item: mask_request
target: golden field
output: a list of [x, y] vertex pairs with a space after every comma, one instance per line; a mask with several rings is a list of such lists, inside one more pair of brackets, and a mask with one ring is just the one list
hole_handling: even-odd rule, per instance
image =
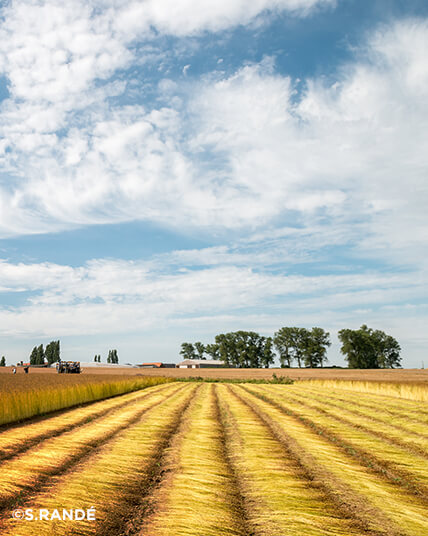
[[15, 374], [0, 374], [0, 425], [58, 410], [80, 404], [99, 400], [151, 386], [172, 381], [166, 378], [136, 377], [129, 377], [121, 375], [91, 375], [57, 374], [55, 370], [48, 372], [40, 372], [41, 369], [31, 369], [30, 374], [24, 374], [22, 370]]
[[[247, 369], [225, 368], [195, 369], [161, 368], [149, 368], [145, 369], [125, 367], [104, 367], [83, 367], [83, 373], [78, 377], [83, 378], [101, 375], [128, 376], [157, 376], [177, 378], [194, 377], [230, 379], [264, 379], [271, 378], [273, 373], [289, 377], [295, 380], [321, 380], [372, 381], [402, 383], [428, 383], [428, 369], [352, 369], [318, 368], [313, 369], [305, 368], [291, 368]], [[57, 376], [55, 369], [31, 368], [28, 378], [36, 374]], [[12, 367], [0, 367], [0, 383], [3, 374], [11, 375]], [[18, 376], [25, 376], [22, 369], [18, 368]], [[78, 376], [70, 375], [69, 378]]]
[[[404, 398], [400, 389], [387, 394], [357, 391], [354, 384], [322, 377], [319, 381], [303, 381], [288, 385], [240, 383], [170, 382], [49, 414], [0, 428], [0, 534], [12, 536], [48, 535], [147, 536], [421, 536], [428, 533], [427, 505], [428, 501], [428, 407], [426, 402]], [[37, 512], [41, 507], [50, 511], [75, 508], [96, 510], [96, 520], [15, 520], [10, 512], [17, 507]], [[95, 382], [94, 375], [80, 377], [83, 386]], [[425, 389], [424, 381], [416, 382], [421, 390]], [[79, 381], [72, 378], [69, 389]], [[353, 380], [364, 384], [368, 379]]]

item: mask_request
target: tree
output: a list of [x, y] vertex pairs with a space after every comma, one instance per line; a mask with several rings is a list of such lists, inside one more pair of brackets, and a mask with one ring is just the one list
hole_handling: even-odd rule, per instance
[[267, 339], [255, 332], [249, 331], [238, 331], [224, 334], [220, 334], [215, 337], [215, 341], [218, 348], [219, 358], [224, 362], [225, 366], [235, 366], [241, 368], [257, 368], [261, 366], [268, 366], [273, 362], [272, 341], [268, 342], [266, 347]]
[[392, 368], [401, 366], [401, 356], [400, 358], [401, 347], [396, 339], [379, 330], [372, 332], [376, 342], [377, 354], [377, 360], [379, 368]]
[[95, 355], [94, 358], [94, 362], [100, 362], [101, 356], [99, 355]]
[[181, 348], [180, 355], [182, 355], [184, 360], [185, 359], [196, 359], [196, 354], [195, 349], [192, 343], [186, 343], [186, 342], [181, 344]]
[[273, 351], [273, 340], [271, 337], [267, 337], [264, 341], [263, 355], [261, 359], [261, 363], [265, 368], [269, 368], [269, 365], [274, 363], [275, 355]]
[[380, 330], [374, 330], [363, 324], [358, 330], [344, 329], [340, 330], [338, 334], [340, 340], [342, 344], [341, 351], [348, 363], [348, 368], [363, 368], [367, 369], [380, 368], [392, 368], [400, 365], [401, 360], [400, 355], [401, 348], [396, 339]]
[[30, 364], [33, 365], [37, 364], [38, 356], [37, 346], [35, 346], [32, 351], [30, 355]]
[[280, 356], [281, 367], [290, 367], [293, 360], [297, 361], [299, 368], [301, 367], [307, 348], [309, 335], [309, 331], [305, 328], [293, 327], [283, 327], [275, 334], [274, 339], [275, 344]]
[[5, 367], [6, 365], [6, 363], [5, 356], [2, 356], [0, 360], [0, 367]]
[[214, 343], [215, 344], [210, 344], [206, 345], [205, 350], [205, 352], [209, 355], [211, 359], [216, 360], [220, 359], [220, 349], [218, 344]]
[[45, 352], [45, 356], [49, 364], [59, 361], [60, 357], [60, 342], [59, 340], [57, 341], [51, 341], [46, 347]]
[[204, 357], [205, 347], [201, 342], [196, 342], [194, 343], [194, 347], [196, 350], [198, 359], [206, 359], [206, 357]]
[[234, 336], [231, 332], [226, 334], [218, 334], [215, 338], [215, 342], [218, 346], [219, 350], [219, 359], [223, 361], [226, 367], [233, 365], [234, 366], [238, 366], [238, 355], [237, 350], [234, 339]]
[[60, 359], [60, 340], [57, 340], [54, 348], [55, 352], [54, 353], [55, 360], [57, 363]]
[[323, 329], [315, 326], [308, 334], [308, 335], [304, 340], [305, 344], [304, 357], [305, 366], [312, 368], [320, 366], [322, 367], [324, 362], [327, 361], [326, 352], [327, 354], [327, 348], [331, 346], [330, 337], [329, 333]]
[[43, 344], [39, 346], [35, 346], [32, 351], [30, 357], [30, 364], [33, 365], [40, 365], [44, 364], [44, 359], [45, 355], [44, 351]]
[[294, 356], [298, 363], [298, 367], [301, 368], [304, 358], [307, 352], [307, 348], [309, 343], [310, 332], [305, 328], [300, 328], [296, 327], [298, 328], [294, 328]]
[[343, 329], [339, 331], [338, 336], [342, 344], [341, 353], [345, 355], [345, 360], [348, 360], [348, 368], [365, 368], [372, 369], [378, 367], [375, 345], [375, 342], [372, 336], [373, 330], [369, 329], [366, 325], [362, 325], [359, 330]]
[[276, 348], [279, 354], [280, 362], [282, 368], [290, 367], [293, 359], [293, 353], [292, 349], [294, 346], [294, 328], [290, 327], [282, 327], [279, 331], [274, 334], [274, 338], [273, 340]]
[[107, 363], [116, 364], [120, 363], [119, 362], [118, 354], [116, 349], [111, 349], [113, 350], [109, 350], [108, 354]]

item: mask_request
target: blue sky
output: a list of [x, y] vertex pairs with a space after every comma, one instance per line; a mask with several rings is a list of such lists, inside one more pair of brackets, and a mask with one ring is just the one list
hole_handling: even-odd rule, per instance
[[283, 325], [322, 326], [332, 334], [331, 364], [344, 364], [335, 335], [343, 327], [357, 328], [364, 323], [392, 334], [401, 342], [404, 367], [419, 367], [427, 357], [427, 188], [428, 6], [424, 1], [300, 0], [157, 1], [74, 0], [61, 7], [56, 1], [22, 1], [1, 2], [0, 31], [0, 352], [11, 362], [27, 357], [33, 345], [60, 338], [64, 357], [92, 360], [93, 355], [117, 348], [122, 362], [178, 361], [181, 341], [211, 342], [216, 333], [248, 328], [270, 336]]

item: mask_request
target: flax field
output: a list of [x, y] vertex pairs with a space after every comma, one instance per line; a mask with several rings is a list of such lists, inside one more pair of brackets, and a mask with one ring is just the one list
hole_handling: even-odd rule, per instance
[[[76, 535], [131, 536], [421, 536], [428, 534], [428, 407], [424, 401], [400, 397], [399, 393], [377, 394], [340, 386], [303, 382], [287, 385], [184, 382], [171, 381], [88, 403], [0, 426], [0, 534], [14, 536]], [[74, 520], [60, 519], [14, 519], [11, 513], [17, 509], [94, 509], [95, 519]]]

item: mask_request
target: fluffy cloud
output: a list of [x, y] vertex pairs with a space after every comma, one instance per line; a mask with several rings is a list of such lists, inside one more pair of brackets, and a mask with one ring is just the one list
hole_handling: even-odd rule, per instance
[[243, 16], [244, 2], [213, 3], [209, 9], [196, 10], [187, 30], [176, 22], [188, 15], [189, 5], [180, 3], [176, 17], [166, 17], [158, 2], [92, 5], [79, 4], [55, 8], [47, 3], [14, 3], [7, 9], [2, 31], [2, 69], [9, 80], [10, 97], [1, 103], [0, 128], [4, 140], [0, 147], [0, 164], [5, 172], [0, 186], [1, 226], [3, 236], [62, 229], [90, 223], [118, 222], [141, 219], [179, 227], [256, 229], [280, 220], [287, 225], [312, 228], [328, 213], [327, 227], [367, 225], [363, 247], [367, 253], [405, 250], [409, 258], [418, 259], [417, 250], [427, 239], [424, 223], [426, 192], [424, 172], [427, 165], [423, 139], [428, 125], [426, 106], [428, 75], [424, 60], [428, 31], [426, 20], [408, 20], [380, 28], [369, 37], [354, 62], [344, 65], [333, 82], [327, 84], [323, 79], [308, 80], [302, 85], [277, 73], [272, 59], [244, 66], [229, 77], [220, 72], [183, 86], [164, 80], [159, 89], [167, 100], [158, 110], [108, 100], [128, 92], [125, 82], [110, 79], [111, 75], [135, 62], [133, 44], [142, 39], [150, 40], [153, 26], [161, 32], [190, 32], [222, 28], [248, 20], [267, 9], [310, 9], [316, 2], [256, 2]]

